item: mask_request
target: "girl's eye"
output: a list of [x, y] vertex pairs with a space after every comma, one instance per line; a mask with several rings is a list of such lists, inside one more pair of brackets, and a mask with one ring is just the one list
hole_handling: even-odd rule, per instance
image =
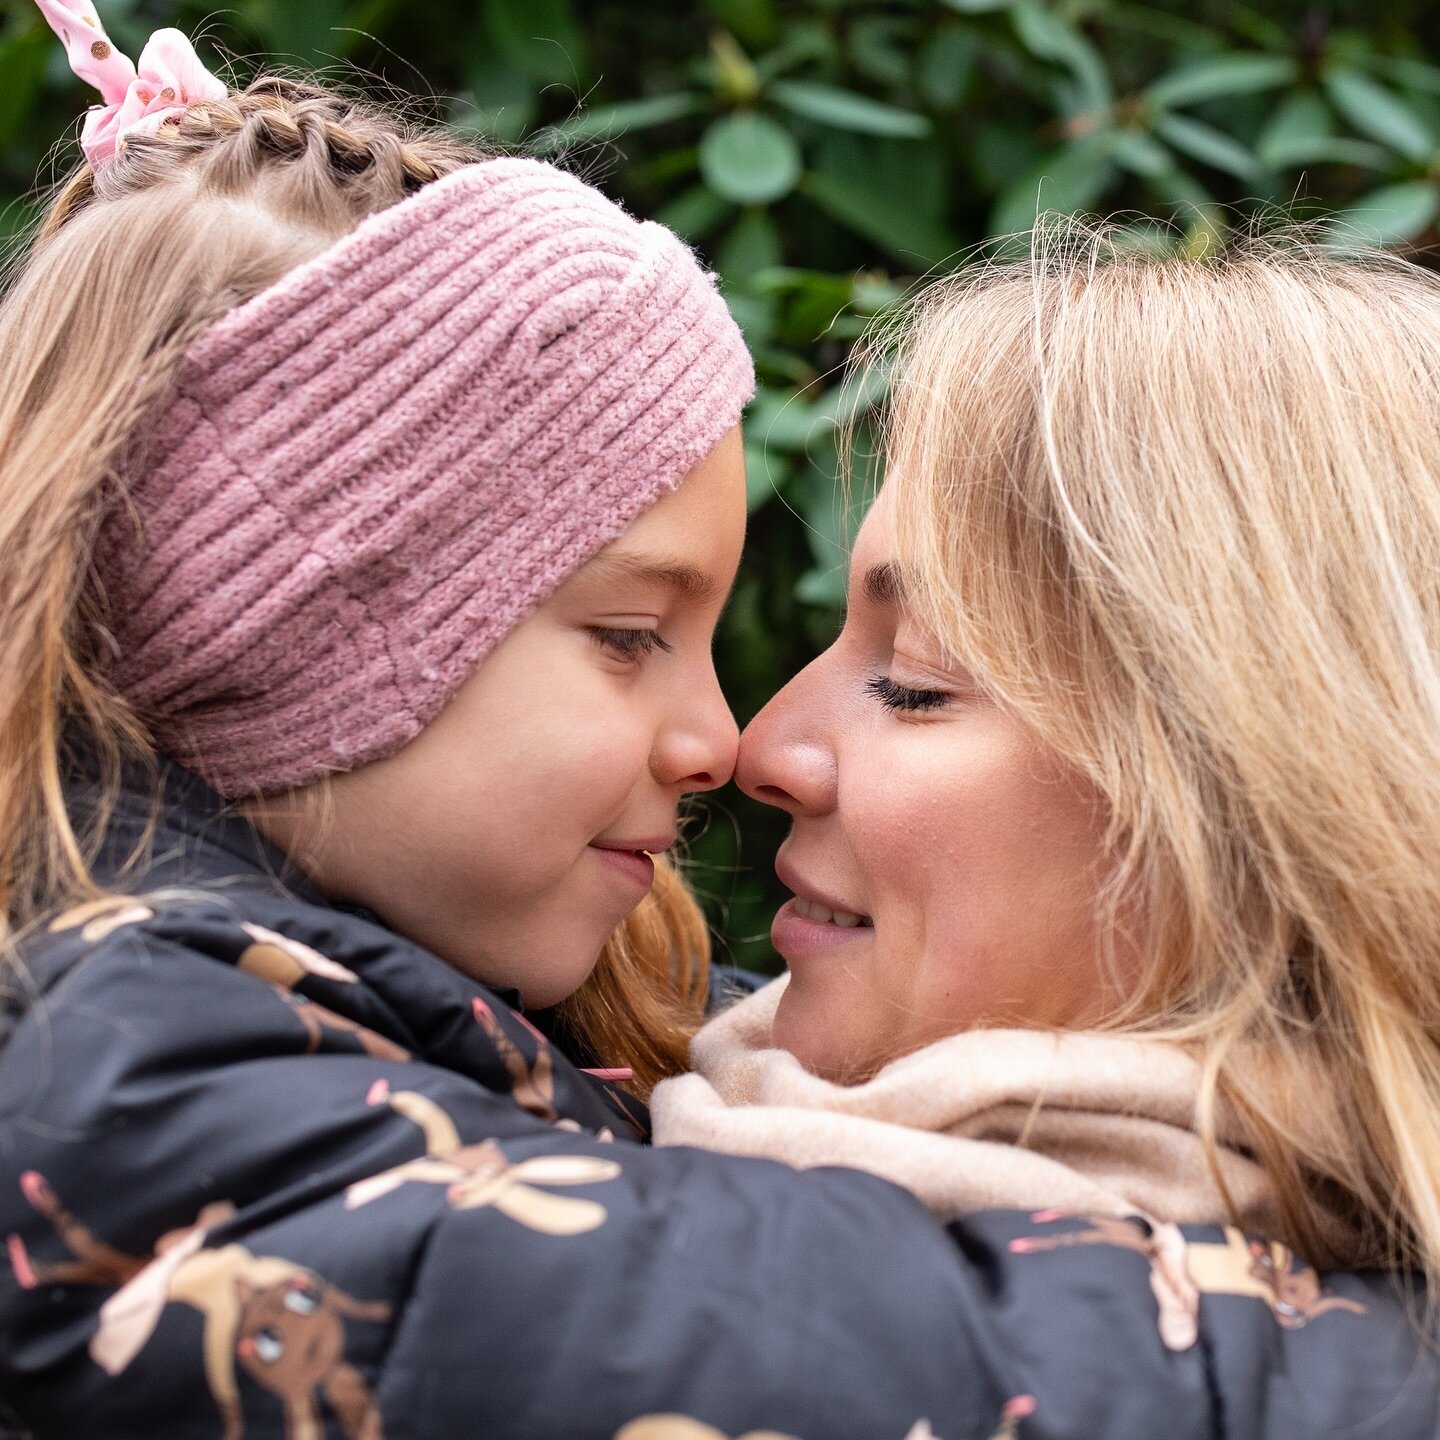
[[672, 653], [672, 647], [655, 630], [608, 627], [591, 627], [590, 633], [598, 645], [625, 660], [637, 660], [657, 651]]
[[946, 705], [952, 697], [944, 691], [909, 688], [901, 685], [886, 676], [876, 674], [866, 682], [866, 691], [877, 698], [889, 712], [919, 712], [937, 709]]

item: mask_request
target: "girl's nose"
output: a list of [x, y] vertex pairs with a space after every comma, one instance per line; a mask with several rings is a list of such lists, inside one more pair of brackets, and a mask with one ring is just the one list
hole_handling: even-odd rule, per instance
[[668, 727], [658, 741], [652, 760], [652, 771], [661, 785], [674, 786], [687, 793], [711, 790], [726, 784], [734, 774], [739, 738], [738, 727], [712, 669], [703, 694], [698, 697], [688, 695], [683, 723]]
[[834, 751], [826, 738], [821, 656], [783, 688], [747, 726], [741, 738], [735, 781], [748, 796], [796, 815], [821, 815], [834, 808], [838, 775]]

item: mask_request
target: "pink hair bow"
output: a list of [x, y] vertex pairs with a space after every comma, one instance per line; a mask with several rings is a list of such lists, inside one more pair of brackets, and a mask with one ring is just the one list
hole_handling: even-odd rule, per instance
[[72, 71], [100, 92], [104, 105], [89, 109], [82, 133], [82, 148], [93, 170], [116, 154], [128, 134], [152, 134], [166, 121], [179, 116], [189, 104], [202, 99], [223, 99], [229, 93], [225, 83], [209, 72], [197, 56], [189, 39], [176, 29], [156, 30], [143, 49], [138, 66], [115, 47], [104, 31], [91, 0], [35, 0], [42, 14], [64, 44]]

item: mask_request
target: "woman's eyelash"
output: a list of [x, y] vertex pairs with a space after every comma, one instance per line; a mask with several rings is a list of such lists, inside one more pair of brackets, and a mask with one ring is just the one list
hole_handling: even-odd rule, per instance
[[672, 653], [672, 647], [656, 630], [609, 627], [591, 627], [590, 632], [596, 643], [626, 659], [638, 659], [657, 651]]
[[890, 711], [916, 712], [936, 709], [946, 705], [951, 698], [946, 691], [914, 689], [900, 685], [885, 675], [875, 675], [866, 682], [866, 690], [878, 699]]

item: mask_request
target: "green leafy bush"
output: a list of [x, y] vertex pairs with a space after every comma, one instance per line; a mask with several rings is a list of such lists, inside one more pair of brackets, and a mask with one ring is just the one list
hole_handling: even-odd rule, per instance
[[[747, 426], [751, 546], [718, 643], [722, 673], [742, 720], [835, 633], [853, 517], [837, 486], [839, 424], [855, 419], [862, 493], [874, 467], [869, 418], [878, 385], [843, 381], [848, 350], [866, 325], [922, 277], [945, 271], [980, 241], [1028, 229], [1038, 210], [1133, 212], [1135, 244], [1202, 254], [1233, 224], [1281, 207], [1302, 218], [1333, 216], [1335, 237], [1428, 245], [1440, 208], [1440, 74], [1414, 38], [1426, 11], [1419, 1], [1379, 0], [1356, 24], [1322, 6], [1122, 3], [1118, 0], [542, 0], [439, 0], [423, 8], [386, 0], [240, 0], [218, 12], [193, 0], [99, 0], [108, 27], [133, 54], [156, 26], [175, 23], [230, 58], [242, 77], [262, 55], [386, 92], [425, 95], [439, 118], [580, 168], [641, 214], [661, 219], [692, 240], [718, 271], [755, 354], [762, 383]], [[33, 178], [87, 100], [29, 0], [6, 0], [0, 52], [0, 234], [18, 233], [33, 215]], [[730, 796], [706, 804], [694, 871], [742, 962], [768, 964], [764, 935], [777, 898], [768, 864], [785, 819]]]

